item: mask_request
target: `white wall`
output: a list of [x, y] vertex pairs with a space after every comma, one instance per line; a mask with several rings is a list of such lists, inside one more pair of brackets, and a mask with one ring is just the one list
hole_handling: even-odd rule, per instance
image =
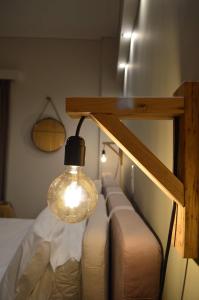
[[[107, 62], [102, 64], [102, 68], [101, 72], [102, 76], [101, 79], [101, 83], [100, 96], [105, 97], [116, 97], [122, 95], [122, 86], [120, 82], [116, 78], [116, 73], [117, 51], [117, 42], [113, 43], [108, 42], [105, 46], [101, 48], [102, 60], [103, 62]], [[113, 176], [117, 175], [116, 178], [119, 183], [120, 175], [120, 167], [118, 170], [118, 164], [119, 160], [117, 155], [106, 146], [107, 162], [104, 164], [100, 162], [100, 177], [103, 172], [110, 172]], [[103, 142], [111, 141], [106, 134], [100, 131], [100, 136], [99, 159], [103, 148]], [[117, 152], [119, 147], [114, 146]], [[116, 80], [117, 80], [117, 85], [115, 84]], [[112, 54], [110, 57], [110, 52]], [[109, 51], [106, 49], [109, 48]]]
[[[23, 217], [27, 218], [36, 216], [46, 204], [46, 196], [49, 184], [63, 170], [64, 148], [55, 153], [47, 154], [36, 149], [32, 143], [30, 135], [31, 129], [45, 103], [45, 98], [47, 95], [51, 96], [55, 103], [65, 125], [68, 136], [73, 135], [75, 131], [77, 120], [69, 119], [65, 112], [65, 98], [68, 96], [99, 96], [102, 64], [106, 66], [105, 74], [107, 78], [105, 80], [106, 82], [112, 75], [115, 40], [89, 41], [52, 39], [10, 38], [0, 38], [0, 69], [15, 69], [20, 70], [23, 74], [23, 78], [19, 81], [12, 82], [11, 101], [10, 130], [10, 137], [8, 158], [7, 181], [7, 200], [13, 203], [18, 217]], [[85, 138], [87, 147], [85, 172], [92, 178], [98, 177], [98, 155], [99, 133], [95, 123], [86, 120], [82, 127], [81, 134]], [[49, 109], [46, 115], [54, 116], [53, 111]], [[101, 48], [107, 56], [101, 56]], [[116, 81], [112, 80], [112, 87], [116, 86]]]
[[[193, 1], [179, 0], [174, 1], [170, 0], [140, 0], [140, 6], [139, 19], [136, 27], [136, 31], [138, 35], [134, 47], [131, 48], [127, 85], [127, 95], [146, 96], [171, 96], [180, 83], [186, 80], [199, 80], [199, 66], [198, 62], [199, 44], [198, 36], [199, 28], [199, 20], [198, 16], [199, 6], [199, 2], [195, 0]], [[135, 178], [135, 197], [138, 204], [146, 217], [160, 237], [165, 247], [171, 211], [171, 202], [157, 187], [141, 172], [136, 167]], [[170, 168], [172, 168], [172, 121], [132, 121], [127, 124], [145, 144]], [[178, 253], [172, 247], [168, 267], [164, 296], [164, 300], [181, 300], [182, 287], [186, 261], [180, 257]], [[188, 270], [184, 296], [184, 300], [199, 300], [199, 267], [193, 260], [189, 260]], [[126, 158], [126, 167], [124, 171], [126, 180], [125, 184], [127, 192], [129, 189], [129, 177], [130, 163]]]

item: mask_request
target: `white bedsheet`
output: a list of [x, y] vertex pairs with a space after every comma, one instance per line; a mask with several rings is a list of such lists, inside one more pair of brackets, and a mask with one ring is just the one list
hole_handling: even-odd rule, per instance
[[24, 219], [0, 218], [0, 282], [7, 268], [9, 263], [13, 257], [16, 251], [27, 232], [31, 226], [33, 224], [34, 220], [28, 219]]

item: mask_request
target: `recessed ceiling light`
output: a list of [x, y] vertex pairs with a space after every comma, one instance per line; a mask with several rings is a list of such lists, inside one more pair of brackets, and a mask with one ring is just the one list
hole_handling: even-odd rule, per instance
[[127, 31], [123, 33], [122, 34], [122, 38], [124, 38], [126, 40], [130, 40], [132, 35], [132, 32], [131, 31]]

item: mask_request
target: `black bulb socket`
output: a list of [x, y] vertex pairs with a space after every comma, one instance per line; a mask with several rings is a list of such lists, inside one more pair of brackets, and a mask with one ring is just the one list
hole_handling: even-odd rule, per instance
[[67, 139], [65, 147], [65, 156], [64, 163], [65, 165], [84, 166], [85, 164], [85, 152], [86, 150], [85, 143], [84, 139], [78, 136], [72, 136]]

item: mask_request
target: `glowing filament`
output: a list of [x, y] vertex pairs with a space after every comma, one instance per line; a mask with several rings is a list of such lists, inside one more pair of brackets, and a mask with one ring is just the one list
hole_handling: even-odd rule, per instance
[[64, 203], [65, 207], [74, 208], [78, 207], [83, 200], [84, 202], [85, 196], [86, 196], [84, 191], [80, 185], [78, 185], [78, 183], [74, 181], [68, 186], [67, 187], [64, 192]]

